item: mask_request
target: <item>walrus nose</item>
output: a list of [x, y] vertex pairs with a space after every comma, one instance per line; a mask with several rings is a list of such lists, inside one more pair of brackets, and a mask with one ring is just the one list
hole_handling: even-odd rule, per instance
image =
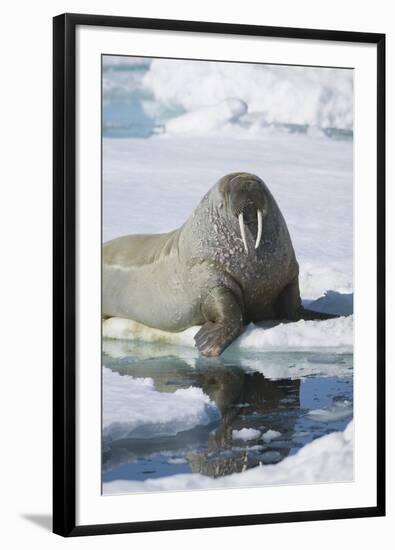
[[[263, 213], [261, 209], [256, 209], [257, 223], [257, 234], [255, 244], [255, 250], [259, 247], [262, 235], [262, 225]], [[248, 249], [245, 230], [244, 211], [241, 211], [238, 217], [240, 231], [245, 251], [248, 255]]]

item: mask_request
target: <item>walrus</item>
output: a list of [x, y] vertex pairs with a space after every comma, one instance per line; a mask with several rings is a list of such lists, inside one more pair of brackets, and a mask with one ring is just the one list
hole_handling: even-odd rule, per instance
[[171, 332], [179, 332], [196, 325], [202, 325], [195, 337], [196, 346], [203, 356], [218, 356], [240, 335], [246, 323], [270, 320], [328, 319], [335, 316], [306, 310], [302, 305], [299, 288], [299, 267], [286, 223], [273, 196], [264, 182], [254, 174], [239, 172], [223, 176], [206, 194], [188, 219], [180, 228], [165, 234], [141, 234], [124, 236], [104, 243], [102, 258], [102, 317], [120, 317], [134, 320], [147, 326]]

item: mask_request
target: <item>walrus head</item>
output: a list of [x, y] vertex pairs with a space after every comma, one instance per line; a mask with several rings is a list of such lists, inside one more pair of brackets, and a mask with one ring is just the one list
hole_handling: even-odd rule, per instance
[[233, 216], [237, 219], [244, 248], [246, 253], [248, 253], [248, 249], [246, 237], [246, 224], [251, 230], [256, 227], [256, 232], [255, 249], [257, 249], [261, 241], [263, 221], [268, 211], [269, 199], [267, 191], [262, 180], [255, 175], [247, 173], [234, 173], [223, 177], [219, 183], [219, 190], [222, 202], [228, 215]]

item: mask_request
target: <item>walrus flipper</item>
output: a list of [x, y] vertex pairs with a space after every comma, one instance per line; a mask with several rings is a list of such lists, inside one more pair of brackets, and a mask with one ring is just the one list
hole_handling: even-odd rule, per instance
[[205, 356], [219, 356], [224, 350], [241, 332], [243, 328], [243, 317], [241, 308], [233, 292], [225, 287], [217, 287], [210, 292], [202, 307], [202, 312], [206, 321], [195, 337], [196, 346], [201, 354]]

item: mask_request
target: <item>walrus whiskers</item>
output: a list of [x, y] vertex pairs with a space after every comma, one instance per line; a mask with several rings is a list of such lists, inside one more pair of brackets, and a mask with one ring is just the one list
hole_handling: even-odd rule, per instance
[[241, 235], [243, 242], [245, 251], [248, 255], [248, 248], [246, 240], [245, 232], [244, 219], [243, 212], [241, 212], [238, 217]]
[[262, 211], [258, 209], [257, 212], [257, 217], [258, 227], [256, 240], [255, 245], [255, 249], [257, 249], [260, 243], [262, 235]]

